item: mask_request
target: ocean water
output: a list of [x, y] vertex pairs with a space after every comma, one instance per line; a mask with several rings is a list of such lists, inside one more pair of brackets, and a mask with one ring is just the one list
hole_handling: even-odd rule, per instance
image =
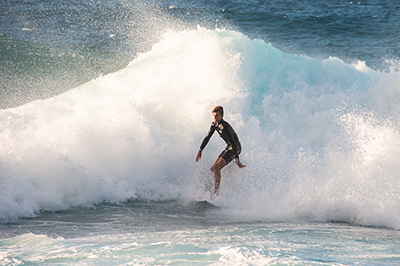
[[[129, 0], [90, 1], [4, 0], [0, 7], [0, 265], [362, 265], [400, 265], [400, 96], [399, 51], [400, 5], [395, 1], [227, 1], [139, 1]], [[221, 195], [214, 201], [216, 208], [194, 202], [207, 197], [214, 178], [209, 169], [225, 145], [218, 136], [214, 136], [204, 151], [202, 160], [196, 164], [195, 156], [212, 120], [211, 109], [216, 105], [224, 106], [226, 120], [236, 129], [243, 146], [241, 159], [248, 167], [241, 169], [230, 163], [222, 172]]]

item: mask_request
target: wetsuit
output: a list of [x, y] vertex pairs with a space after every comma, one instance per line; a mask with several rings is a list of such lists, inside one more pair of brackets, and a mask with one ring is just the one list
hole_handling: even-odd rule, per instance
[[203, 141], [200, 147], [201, 153], [205, 147], [208, 143], [212, 135], [217, 131], [222, 139], [227, 143], [227, 146], [223, 152], [218, 156], [225, 160], [227, 164], [235, 158], [238, 162], [239, 158], [239, 154], [241, 153], [241, 145], [237, 135], [230, 124], [223, 119], [220, 123], [212, 122], [210, 129]]

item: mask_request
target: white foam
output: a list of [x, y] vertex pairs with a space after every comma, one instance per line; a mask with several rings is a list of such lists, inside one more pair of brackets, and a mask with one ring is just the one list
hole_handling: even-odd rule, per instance
[[286, 54], [259, 40], [250, 40], [239, 32], [199, 29], [191, 31], [169, 32], [147, 53], [139, 55], [129, 66], [115, 73], [99, 78], [56, 97], [0, 112], [0, 164], [1, 168], [0, 215], [2, 221], [28, 216], [33, 216], [42, 210], [55, 210], [105, 201], [117, 202], [136, 197], [157, 200], [197, 194], [198, 186], [205, 179], [213, 180], [209, 168], [225, 144], [215, 135], [197, 165], [193, 160], [212, 119], [210, 111], [215, 105], [223, 105], [226, 110], [225, 118], [237, 131], [243, 146], [242, 160], [248, 165], [246, 169], [239, 169], [231, 163], [223, 172], [221, 202], [228, 207], [229, 216], [239, 219], [285, 220], [296, 219], [355, 221], [362, 224], [399, 227], [399, 164], [397, 160], [400, 140], [398, 132], [398, 73], [383, 74], [361, 67], [353, 67], [336, 58], [331, 58], [321, 62], [308, 57]]

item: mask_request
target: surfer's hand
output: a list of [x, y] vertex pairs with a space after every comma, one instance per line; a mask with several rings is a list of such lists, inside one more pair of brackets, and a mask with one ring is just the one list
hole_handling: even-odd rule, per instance
[[247, 166], [243, 164], [242, 164], [238, 159], [236, 162], [239, 168], [243, 168]]
[[196, 158], [196, 162], [197, 162], [201, 159], [202, 153], [201, 151], [198, 151]]

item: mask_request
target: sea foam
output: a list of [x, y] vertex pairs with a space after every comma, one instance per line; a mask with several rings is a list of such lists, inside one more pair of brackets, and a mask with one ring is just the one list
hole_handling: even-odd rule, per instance
[[0, 111], [0, 183], [0, 218], [2, 222], [33, 216], [44, 210], [57, 210], [103, 202], [119, 202], [134, 198], [156, 200], [189, 198], [203, 190], [204, 180], [213, 181], [209, 168], [225, 145], [216, 134], [207, 146], [199, 163], [194, 162], [196, 153], [212, 119], [210, 111], [216, 105], [223, 105], [226, 111], [225, 119], [233, 125], [243, 145], [242, 160], [248, 167], [240, 170], [232, 163], [222, 171], [221, 200], [226, 216], [240, 220], [334, 220], [400, 228], [399, 194], [400, 144], [398, 113], [399, 77], [398, 72], [382, 73], [370, 70], [362, 62], [351, 67], [336, 57], [320, 61], [304, 56], [284, 53], [261, 40], [251, 40], [239, 32], [199, 28], [191, 31], [168, 32], [149, 52], [140, 54], [124, 69], [89, 82], [53, 98], [37, 101], [15, 108]]

